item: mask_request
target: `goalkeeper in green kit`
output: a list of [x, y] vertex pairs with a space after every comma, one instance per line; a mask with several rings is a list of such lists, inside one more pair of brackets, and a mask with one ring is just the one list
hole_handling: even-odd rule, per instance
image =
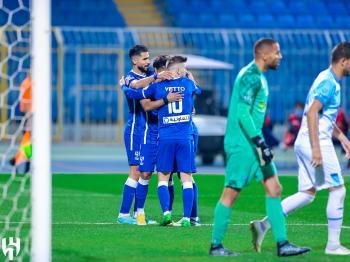
[[222, 243], [231, 217], [231, 208], [238, 197], [242, 189], [247, 186], [252, 178], [261, 181], [266, 190], [266, 212], [269, 218], [274, 236], [277, 243], [277, 256], [292, 256], [302, 254], [311, 250], [309, 248], [299, 247], [288, 242], [287, 238], [285, 220], [281, 205], [281, 186], [279, 182], [275, 165], [272, 161], [273, 156], [272, 152], [266, 144], [262, 135], [262, 129], [265, 115], [269, 91], [267, 81], [263, 73], [270, 69], [277, 69], [279, 63], [282, 58], [278, 42], [272, 39], [265, 39], [257, 40], [254, 47], [254, 60], [242, 69], [239, 73], [235, 81], [233, 92], [231, 99], [224, 143], [227, 160], [225, 183], [224, 190], [221, 197], [216, 206], [214, 214], [214, 222], [211, 246], [209, 254], [213, 256], [236, 256], [240, 254], [231, 251], [223, 247]]

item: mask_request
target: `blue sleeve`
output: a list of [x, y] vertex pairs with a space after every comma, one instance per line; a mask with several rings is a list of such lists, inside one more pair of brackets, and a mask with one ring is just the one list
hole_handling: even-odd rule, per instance
[[202, 91], [202, 89], [200, 88], [201, 87], [195, 84], [195, 92], [193, 92], [197, 95], [200, 95]]
[[129, 88], [132, 82], [138, 79], [136, 79], [136, 78], [131, 75], [127, 75], [125, 78], [125, 86]]
[[144, 99], [144, 97], [141, 89], [133, 89], [128, 87], [124, 85], [123, 84], [122, 89], [124, 93], [128, 99], [134, 99], [139, 100]]
[[328, 80], [324, 80], [315, 88], [314, 93], [314, 98], [318, 100], [322, 103], [323, 106], [326, 105], [333, 96], [336, 89], [336, 87], [332, 82]]
[[148, 98], [154, 97], [154, 96], [156, 92], [156, 85], [154, 84], [153, 84], [149, 85], [149, 86], [142, 89], [142, 93], [143, 99]]

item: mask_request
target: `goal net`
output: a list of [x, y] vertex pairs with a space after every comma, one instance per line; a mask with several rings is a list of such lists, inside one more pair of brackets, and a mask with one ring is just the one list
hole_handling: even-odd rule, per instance
[[[33, 41], [33, 35], [39, 35], [33, 29], [31, 17], [35, 17], [32, 7], [34, 3], [37, 10], [39, 5], [45, 6], [45, 2], [50, 3], [50, 1], [40, 0], [0, 0], [0, 82], [1, 95], [0, 102], [0, 149], [1, 155], [0, 178], [0, 261], [39, 261], [39, 256], [34, 257], [32, 248], [36, 242], [33, 220], [38, 221], [37, 211], [40, 204], [33, 192], [37, 192], [34, 186], [34, 181], [40, 179], [40, 175], [35, 174], [42, 168], [36, 165], [38, 152], [35, 148], [39, 148], [34, 141], [38, 141], [36, 133], [38, 128], [33, 127], [33, 122], [41, 122], [35, 118], [36, 110], [32, 110], [32, 84], [33, 82], [33, 108], [40, 110], [35, 101], [35, 92], [38, 75], [37, 67], [32, 60], [41, 60], [40, 55], [35, 54], [35, 45], [39, 40]], [[49, 123], [44, 122], [42, 127], [50, 131]], [[32, 140], [33, 142], [33, 154], [34, 166], [32, 162]], [[44, 209], [42, 211], [51, 214], [50, 210]], [[47, 198], [51, 201], [51, 196], [42, 196]], [[51, 186], [47, 185], [50, 189], [43, 192], [50, 192]], [[50, 80], [50, 71], [46, 78]], [[37, 202], [35, 209], [32, 203]], [[44, 227], [43, 231], [50, 230]], [[47, 111], [51, 112], [48, 105]], [[44, 138], [45, 142], [50, 138]], [[47, 248], [46, 243], [42, 246]]]

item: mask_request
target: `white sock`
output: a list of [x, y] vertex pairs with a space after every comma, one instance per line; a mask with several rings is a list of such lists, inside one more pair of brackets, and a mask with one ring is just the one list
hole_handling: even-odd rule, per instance
[[340, 244], [340, 236], [341, 228], [343, 220], [343, 210], [344, 200], [346, 192], [345, 188], [343, 186], [334, 190], [329, 192], [329, 196], [327, 206], [328, 229], [328, 239], [327, 248], [332, 249], [336, 249]]
[[121, 218], [130, 217], [130, 214], [129, 213], [125, 214], [123, 213], [119, 213], [118, 218]]
[[[308, 194], [304, 192], [298, 192], [286, 198], [281, 202], [284, 215], [286, 216], [295, 210], [313, 202], [315, 196]], [[270, 224], [267, 216], [261, 220], [261, 221], [266, 229], [270, 229]]]
[[315, 196], [308, 194], [304, 192], [298, 192], [286, 198], [282, 201], [282, 206], [283, 212], [285, 215], [286, 216], [295, 210], [311, 203], [315, 198]]
[[137, 214], [144, 214], [145, 212], [144, 213], [144, 208], [137, 208]]

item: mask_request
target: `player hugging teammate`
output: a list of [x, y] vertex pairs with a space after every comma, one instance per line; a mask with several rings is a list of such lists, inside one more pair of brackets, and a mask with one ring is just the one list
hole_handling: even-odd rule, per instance
[[[200, 94], [200, 89], [195, 83], [192, 75], [187, 71], [185, 66], [186, 58], [179, 56], [158, 56], [154, 61], [155, 74], [149, 70], [150, 61], [147, 48], [141, 45], [137, 45], [130, 50], [129, 55], [134, 67], [125, 78], [122, 88], [128, 102], [129, 110], [129, 116], [124, 135], [125, 143], [130, 169], [130, 173], [123, 190], [123, 198], [117, 223], [122, 224], [132, 224], [145, 225], [154, 221], [146, 220], [144, 209], [150, 179], [156, 165], [158, 173], [158, 194], [163, 214], [161, 225], [165, 226], [172, 223], [172, 205], [174, 197], [174, 188], [171, 176], [172, 172], [178, 172], [181, 176], [184, 211], [183, 218], [176, 225], [188, 226], [195, 225], [200, 225], [198, 214], [197, 195], [197, 189], [191, 174], [196, 172], [195, 163], [195, 141], [196, 129], [192, 121], [193, 101], [193, 94]], [[130, 216], [130, 208], [135, 197], [135, 213], [133, 217]]]

